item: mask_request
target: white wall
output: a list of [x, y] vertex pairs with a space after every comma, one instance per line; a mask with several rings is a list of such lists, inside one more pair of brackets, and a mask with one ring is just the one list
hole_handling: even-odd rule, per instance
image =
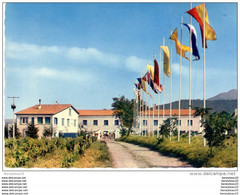
[[[79, 125], [81, 125], [83, 124], [83, 120], [87, 120], [87, 125], [83, 125], [83, 126], [87, 131], [94, 132], [99, 130], [103, 131], [107, 131], [112, 132], [119, 128], [119, 126], [115, 125], [114, 124], [115, 120], [119, 120], [114, 117], [116, 116], [79, 116]], [[96, 120], [98, 120], [98, 125], [93, 125], [93, 121]], [[104, 125], [104, 120], [108, 120], [108, 126]], [[120, 125], [120, 122], [119, 123]]]
[[[52, 122], [53, 126], [56, 130], [57, 132], [70, 133], [77, 133], [78, 131], [78, 113], [71, 107], [70, 107], [54, 115], [53, 114], [53, 118]], [[54, 118], [57, 118], [58, 120], [58, 125], [54, 124]], [[64, 125], [62, 125], [62, 118], [64, 118]], [[69, 119], [69, 127], [67, 124], [67, 119]], [[71, 109], [71, 115], [69, 115], [69, 109]], [[74, 120], [76, 120], [76, 124], [74, 127]]]

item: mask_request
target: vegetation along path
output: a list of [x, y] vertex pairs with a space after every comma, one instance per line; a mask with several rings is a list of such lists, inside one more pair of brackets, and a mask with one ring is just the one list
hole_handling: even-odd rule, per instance
[[155, 167], [161, 168], [192, 167], [188, 163], [180, 160], [176, 158], [170, 157], [165, 156], [156, 151], [153, 151], [148, 148], [132, 144], [123, 142], [117, 142], [110, 139], [106, 139], [105, 141], [106, 141], [112, 160], [112, 164], [113, 168], [157, 168]]

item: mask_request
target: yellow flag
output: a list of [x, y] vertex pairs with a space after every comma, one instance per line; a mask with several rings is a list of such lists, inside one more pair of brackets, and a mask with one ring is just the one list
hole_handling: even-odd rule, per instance
[[169, 65], [169, 50], [167, 46], [160, 46], [160, 47], [164, 52], [164, 71], [165, 75], [169, 77], [169, 76], [171, 73]]
[[154, 76], [154, 67], [151, 65], [147, 65], [147, 67], [149, 70], [150, 74], [153, 80]]
[[141, 79], [142, 88], [146, 93], [147, 94], [151, 96], [147, 91], [146, 88], [145, 80]]
[[188, 51], [192, 52], [192, 49], [190, 47], [183, 45], [178, 41], [178, 37], [177, 28], [176, 28], [170, 37], [171, 40], [175, 41], [176, 51], [178, 55], [180, 55], [186, 59], [188, 60], [190, 59], [185, 56], [185, 52], [189, 52]]

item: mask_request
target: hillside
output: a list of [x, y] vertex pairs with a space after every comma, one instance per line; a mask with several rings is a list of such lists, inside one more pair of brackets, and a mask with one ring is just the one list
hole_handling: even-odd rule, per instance
[[[206, 100], [206, 106], [213, 109], [212, 112], [219, 112], [225, 111], [229, 113], [233, 113], [237, 107], [237, 100]], [[201, 100], [192, 100], [192, 107], [203, 107], [203, 101]], [[189, 101], [187, 100], [181, 100], [181, 109], [188, 109]], [[172, 103], [172, 109], [178, 109], [178, 101], [176, 101]], [[165, 104], [165, 109], [169, 109], [170, 108], [170, 104]], [[163, 106], [161, 104], [160, 108], [161, 110]]]
[[208, 99], [209, 100], [237, 100], [237, 97], [238, 93], [237, 89], [234, 89], [230, 90], [231, 91], [221, 93], [213, 97]]

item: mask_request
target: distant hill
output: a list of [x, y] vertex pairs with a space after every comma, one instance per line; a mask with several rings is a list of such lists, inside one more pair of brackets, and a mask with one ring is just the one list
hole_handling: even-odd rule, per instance
[[209, 100], [237, 100], [237, 97], [238, 93], [237, 89], [233, 89], [227, 92], [221, 93], [213, 97], [208, 99]]
[[[212, 112], [219, 112], [225, 111], [231, 114], [234, 113], [234, 112], [237, 107], [237, 100], [206, 100], [206, 107], [211, 108], [212, 108]], [[199, 99], [197, 100], [192, 100], [192, 108], [195, 107], [203, 107], [203, 100], [199, 100]], [[189, 101], [189, 100], [184, 99], [186, 100], [181, 100], [181, 109], [188, 109]], [[172, 102], [172, 109], [178, 109], [178, 101], [174, 101], [176, 102]], [[170, 109], [170, 104], [165, 104], [165, 109]], [[164, 108], [163, 107], [161, 104], [160, 109]]]
[[[237, 93], [238, 93], [237, 89], [233, 89], [227, 92], [221, 93], [213, 97], [206, 100], [206, 107], [211, 108], [212, 108], [212, 112], [219, 112], [225, 111], [231, 114], [234, 113], [234, 112], [237, 107]], [[192, 100], [192, 108], [197, 107], [203, 107], [203, 100], [198, 99], [196, 100]], [[186, 100], [181, 100], [181, 109], [188, 109], [189, 101], [188, 99], [184, 99]], [[172, 109], [178, 109], [178, 101], [174, 101], [176, 102], [172, 102]], [[165, 109], [170, 109], [170, 104], [165, 104]], [[160, 109], [164, 108], [162, 107], [164, 106], [160, 105]]]

